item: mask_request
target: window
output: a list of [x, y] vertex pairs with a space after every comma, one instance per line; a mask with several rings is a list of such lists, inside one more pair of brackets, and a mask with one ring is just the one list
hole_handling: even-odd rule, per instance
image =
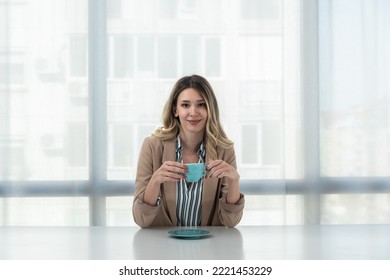
[[201, 68], [201, 43], [200, 36], [195, 35], [193, 36], [183, 36], [181, 43], [182, 56], [181, 57], [182, 70], [183, 74], [191, 75], [193, 73], [199, 73]]
[[158, 41], [158, 77], [163, 78], [169, 78], [174, 79], [177, 75], [177, 51], [178, 53], [177, 46], [177, 41], [175, 37], [160, 37]]
[[137, 66], [137, 73], [140, 77], [151, 78], [155, 77], [154, 73], [156, 68], [155, 49], [155, 39], [151, 36], [139, 36], [137, 42], [137, 59], [138, 57]]
[[114, 56], [112, 60], [113, 64], [112, 66], [113, 70], [112, 77], [119, 78], [132, 78], [134, 75], [134, 47], [133, 38], [129, 36], [115, 36], [113, 44], [113, 50], [112, 55]]
[[[390, 64], [387, 15], [390, 11], [389, 1], [280, 1], [253, 1], [159, 0], [151, 8], [149, 2], [113, 0], [101, 1], [26, 1], [1, 1], [0, 6], [0, 194], [0, 225], [134, 225], [130, 214], [138, 154], [144, 138], [152, 133], [160, 124], [162, 109], [174, 83], [179, 77], [196, 73], [208, 78], [217, 95], [223, 125], [228, 135], [234, 142], [242, 189], [247, 197], [247, 212], [241, 224], [362, 223], [389, 223], [389, 204], [390, 136], [388, 68]], [[307, 185], [316, 195], [314, 204], [305, 193]]]
[[70, 40], [69, 45], [69, 49], [70, 55], [69, 53], [70, 63], [69, 61], [70, 69], [70, 75], [73, 77], [86, 77], [87, 75], [87, 36], [83, 35], [73, 35], [69, 38]]
[[241, 0], [241, 10], [242, 18], [247, 19], [254, 19], [258, 20], [265, 19], [270, 19], [278, 17], [281, 12], [280, 6], [282, 1], [278, 0], [269, 0], [271, 1], [263, 0]]

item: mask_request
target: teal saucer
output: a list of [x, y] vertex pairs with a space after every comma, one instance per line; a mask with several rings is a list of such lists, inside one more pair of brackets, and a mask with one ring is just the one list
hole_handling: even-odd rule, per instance
[[210, 232], [206, 230], [200, 229], [176, 229], [174, 230], [167, 231], [172, 237], [184, 239], [197, 239], [202, 238], [208, 235]]

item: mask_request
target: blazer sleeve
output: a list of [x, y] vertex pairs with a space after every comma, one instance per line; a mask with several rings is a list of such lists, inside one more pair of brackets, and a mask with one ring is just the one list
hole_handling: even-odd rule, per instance
[[[227, 193], [229, 186], [225, 177], [222, 181], [218, 212], [220, 220], [223, 225], [227, 227], [233, 227], [237, 225], [240, 221], [242, 217], [245, 203], [245, 199], [244, 195], [240, 192], [240, 198], [235, 204], [231, 204], [227, 203]], [[223, 154], [222, 159], [227, 163], [236, 169], [237, 167], [235, 153], [234, 148], [228, 150]]]
[[135, 223], [141, 227], [146, 227], [150, 226], [158, 214], [161, 205], [152, 206], [145, 203], [144, 202], [143, 198], [145, 190], [156, 168], [153, 163], [153, 155], [155, 147], [154, 148], [149, 138], [145, 138], [141, 148], [139, 157], [138, 161], [136, 177], [135, 184], [135, 190], [133, 203], [132, 210], [133, 216]]

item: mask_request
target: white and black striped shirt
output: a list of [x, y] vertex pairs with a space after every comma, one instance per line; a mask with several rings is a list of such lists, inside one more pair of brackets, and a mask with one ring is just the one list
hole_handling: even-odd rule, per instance
[[[203, 178], [198, 181], [199, 182], [187, 183], [185, 179], [178, 181], [176, 185], [177, 187], [177, 198], [176, 202], [177, 226], [199, 226], [201, 222], [202, 191], [203, 189]], [[179, 136], [176, 142], [176, 161], [183, 163], [182, 154], [182, 147]], [[202, 143], [198, 151], [199, 158], [198, 163], [204, 163], [205, 159], [205, 149], [203, 143]]]

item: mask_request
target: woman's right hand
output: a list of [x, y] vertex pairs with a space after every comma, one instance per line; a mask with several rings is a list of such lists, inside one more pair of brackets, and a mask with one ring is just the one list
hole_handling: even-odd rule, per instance
[[188, 172], [186, 165], [178, 162], [170, 161], [165, 161], [160, 168], [155, 171], [150, 180], [145, 190], [144, 197], [143, 199], [145, 203], [151, 205], [155, 205], [159, 195], [160, 191], [160, 184], [167, 182], [175, 182], [185, 178], [185, 174]]
[[175, 182], [185, 178], [185, 174], [189, 171], [187, 171], [187, 167], [185, 164], [173, 161], [165, 161], [159, 169], [155, 171], [155, 172], [152, 177], [152, 180], [159, 184], [160, 184], [171, 181]]

